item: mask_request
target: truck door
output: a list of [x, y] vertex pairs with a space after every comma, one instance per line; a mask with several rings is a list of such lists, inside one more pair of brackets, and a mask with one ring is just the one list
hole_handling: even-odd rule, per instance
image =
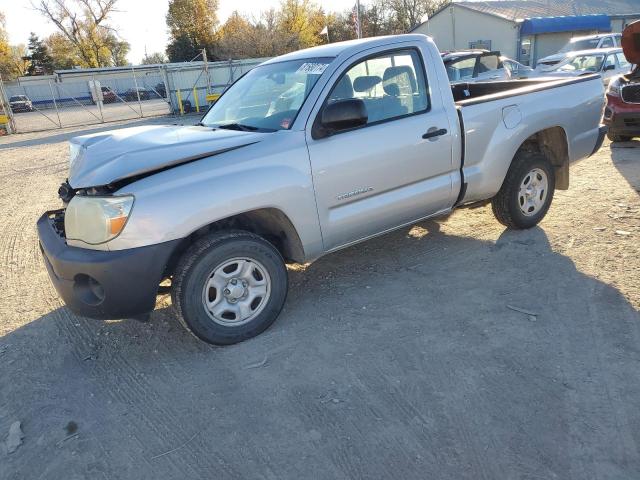
[[[308, 123], [307, 140], [325, 250], [330, 250], [420, 219], [451, 207], [456, 196], [451, 188], [455, 173], [452, 164], [452, 131], [438, 88], [430, 88], [421, 53], [415, 48], [402, 48], [356, 57], [333, 76], [321, 98], [323, 102]], [[312, 124], [317, 125], [326, 106], [345, 99], [362, 99], [368, 118], [365, 124], [358, 127], [335, 131], [329, 135], [314, 139]]]

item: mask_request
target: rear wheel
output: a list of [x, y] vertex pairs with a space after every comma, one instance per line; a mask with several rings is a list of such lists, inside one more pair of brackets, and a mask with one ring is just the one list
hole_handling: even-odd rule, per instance
[[233, 344], [257, 335], [274, 323], [282, 308], [286, 297], [288, 285], [286, 266], [278, 251], [266, 240], [249, 232], [231, 231], [212, 234], [198, 241], [185, 252], [174, 273], [172, 284], [172, 300], [179, 319], [195, 335], [206, 342], [219, 345]]
[[629, 141], [633, 138], [631, 136], [625, 135], [616, 134], [612, 132], [608, 132], [607, 135], [610, 141], [615, 142], [624, 142]]
[[530, 228], [538, 224], [545, 216], [551, 204], [555, 188], [555, 172], [547, 158], [540, 152], [523, 152], [517, 153], [509, 169], [503, 184], [499, 192], [492, 200], [492, 210], [499, 222], [512, 229], [523, 229]]

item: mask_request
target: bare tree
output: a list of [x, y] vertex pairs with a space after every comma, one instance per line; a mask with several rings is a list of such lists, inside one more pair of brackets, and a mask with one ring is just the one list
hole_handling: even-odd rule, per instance
[[63, 36], [75, 47], [78, 56], [86, 67], [98, 67], [124, 63], [129, 44], [119, 39], [116, 30], [108, 24], [109, 15], [117, 11], [115, 7], [118, 0], [71, 0], [71, 4], [68, 0], [40, 0], [37, 4], [32, 3], [32, 7], [39, 12], [55, 25]]

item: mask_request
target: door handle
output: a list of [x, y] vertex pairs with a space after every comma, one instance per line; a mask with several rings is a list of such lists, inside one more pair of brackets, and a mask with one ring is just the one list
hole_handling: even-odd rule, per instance
[[447, 133], [447, 129], [441, 128], [443, 129], [438, 129], [432, 128], [426, 133], [422, 135], [423, 140], [424, 139], [428, 139], [444, 135], [448, 134]]

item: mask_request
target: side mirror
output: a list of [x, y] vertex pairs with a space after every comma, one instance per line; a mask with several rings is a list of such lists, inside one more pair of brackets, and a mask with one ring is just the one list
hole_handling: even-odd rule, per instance
[[336, 132], [361, 126], [366, 124], [368, 120], [368, 116], [364, 102], [360, 99], [351, 98], [336, 101], [325, 106], [322, 110], [319, 125], [317, 121], [313, 133], [313, 138], [320, 138], [328, 136]]
[[615, 65], [605, 65], [604, 70], [604, 71], [615, 70]]

